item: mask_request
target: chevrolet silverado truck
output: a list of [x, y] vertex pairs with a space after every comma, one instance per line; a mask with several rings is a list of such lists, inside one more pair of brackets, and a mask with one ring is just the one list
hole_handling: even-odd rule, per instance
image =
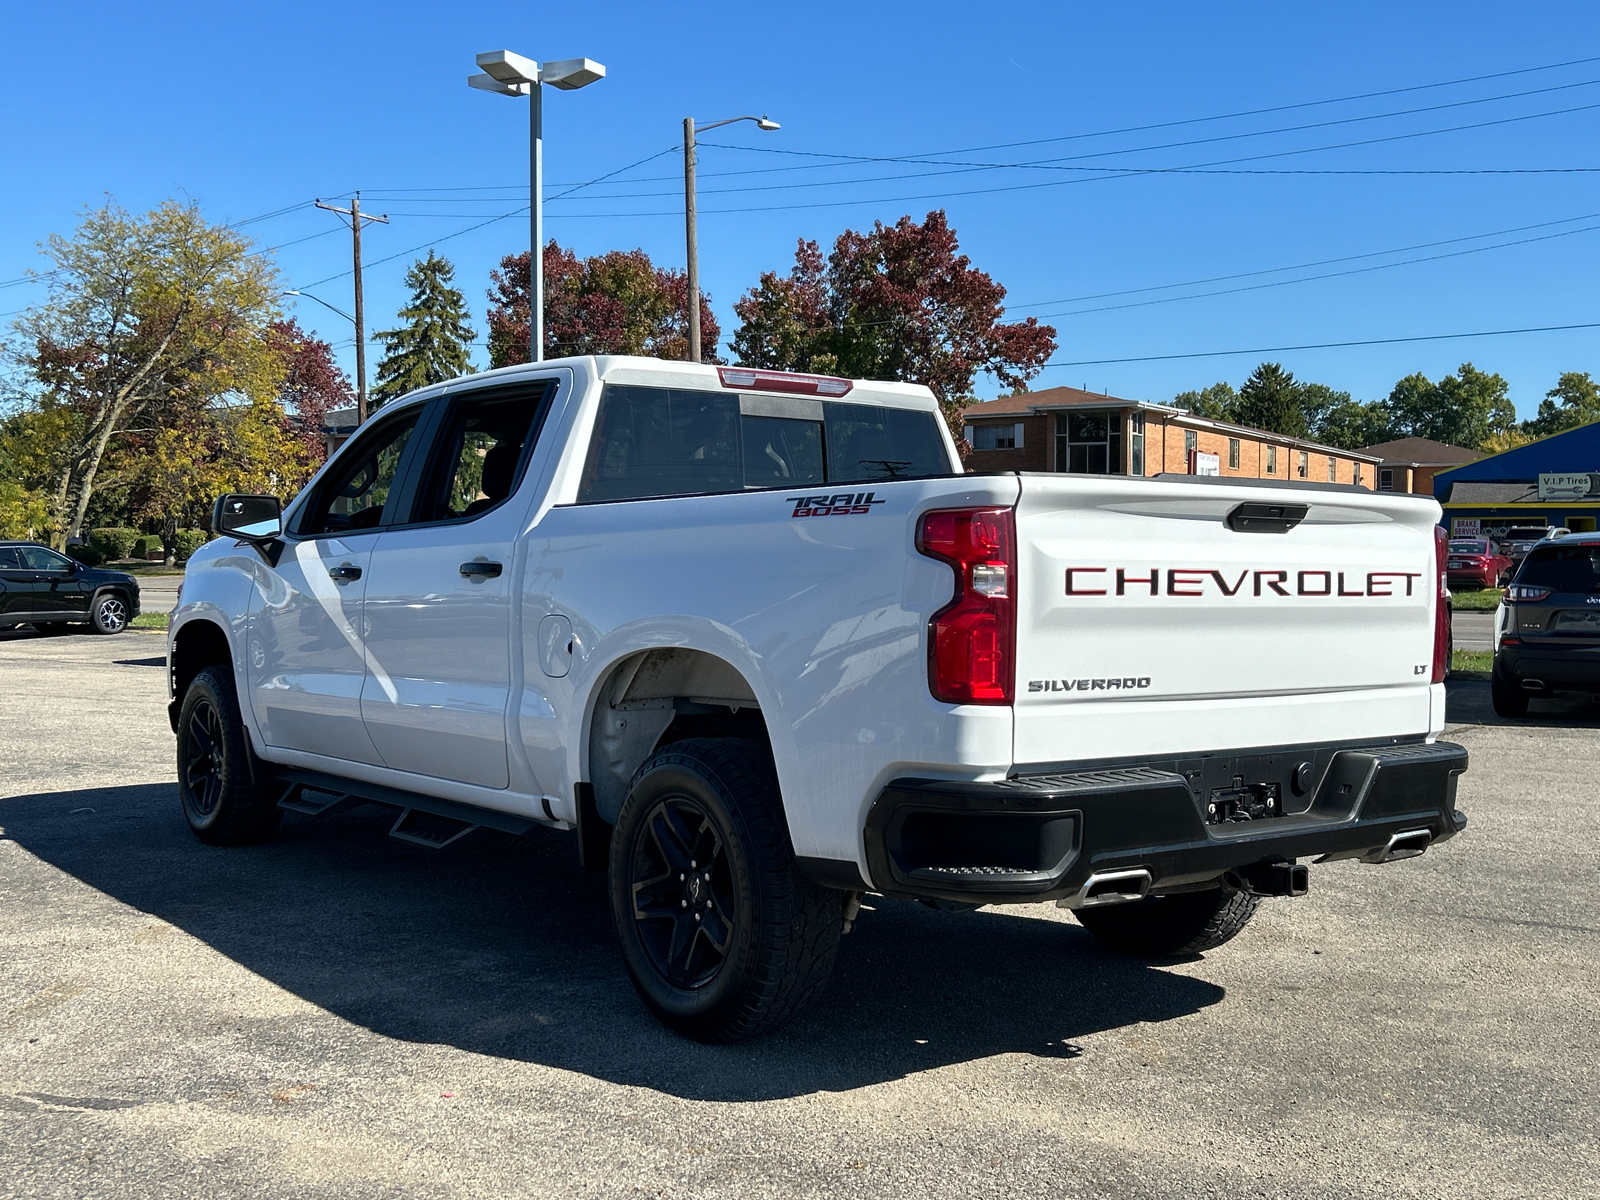
[[191, 558], [169, 637], [169, 689], [183, 814], [199, 839], [223, 845], [267, 838], [286, 812], [310, 818], [369, 803], [394, 811], [393, 836], [440, 847], [480, 826], [514, 835], [572, 830], [583, 866], [604, 872], [626, 969], [643, 1001], [669, 1026], [697, 1040], [736, 1040], [775, 1026], [818, 996], [866, 892], [948, 908], [1055, 902], [1111, 947], [1146, 956], [1200, 953], [1237, 935], [1264, 897], [1304, 894], [1310, 859], [1384, 863], [1416, 856], [1465, 828], [1454, 798], [1467, 753], [1445, 741], [1446, 543], [1432, 497], [1210, 477], [967, 472], [926, 387], [624, 357], [582, 357], [507, 368], [430, 387], [381, 408], [284, 509], [274, 496], [221, 496], [210, 542]]

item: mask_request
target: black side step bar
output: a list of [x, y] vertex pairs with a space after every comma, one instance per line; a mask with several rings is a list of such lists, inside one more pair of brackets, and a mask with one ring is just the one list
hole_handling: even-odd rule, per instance
[[278, 778], [288, 786], [277, 806], [286, 811], [316, 819], [363, 804], [372, 803], [401, 810], [389, 834], [402, 841], [431, 849], [441, 849], [458, 841], [481, 826], [522, 837], [543, 826], [542, 822], [462, 803], [297, 768], [280, 769]]

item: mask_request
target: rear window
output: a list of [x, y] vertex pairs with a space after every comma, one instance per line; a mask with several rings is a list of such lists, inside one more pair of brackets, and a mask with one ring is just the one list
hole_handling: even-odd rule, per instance
[[1482, 541], [1450, 541], [1449, 546], [1450, 553], [1467, 554], [1487, 554], [1487, 543]]
[[1504, 540], [1519, 541], [1534, 541], [1542, 539], [1548, 531], [1548, 527], [1528, 527], [1526, 528], [1512, 528], [1505, 536]]
[[935, 414], [868, 405], [678, 389], [606, 385], [577, 498], [580, 503], [909, 478], [951, 474], [951, 467]]
[[1563, 546], [1553, 545], [1535, 550], [1527, 558], [1516, 582], [1521, 585], [1548, 587], [1560, 593], [1594, 593], [1600, 590], [1600, 544]]

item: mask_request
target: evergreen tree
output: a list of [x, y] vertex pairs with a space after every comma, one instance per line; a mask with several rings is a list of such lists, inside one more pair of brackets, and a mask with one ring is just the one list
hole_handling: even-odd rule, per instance
[[1303, 400], [1304, 385], [1299, 384], [1291, 373], [1276, 363], [1261, 363], [1240, 388], [1232, 419], [1241, 424], [1289, 436], [1306, 437], [1308, 422]]
[[410, 303], [397, 314], [405, 324], [394, 330], [375, 332], [373, 337], [384, 344], [385, 350], [372, 395], [374, 407], [422, 387], [466, 374], [472, 369], [468, 347], [477, 334], [467, 324], [468, 314], [463, 293], [452, 286], [454, 269], [450, 262], [430, 251], [427, 258], [416, 263], [407, 273], [405, 282], [413, 294]]

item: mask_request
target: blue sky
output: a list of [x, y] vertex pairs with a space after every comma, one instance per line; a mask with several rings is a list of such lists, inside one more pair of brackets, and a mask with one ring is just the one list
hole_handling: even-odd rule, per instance
[[[944, 207], [971, 259], [1006, 286], [1014, 315], [1044, 315], [1059, 331], [1058, 363], [1599, 322], [1594, 296], [1600, 235], [1600, 170], [1600, 115], [1600, 11], [1588, 3], [1090, 4], [1085, 3], [698, 5], [691, 25], [682, 8], [656, 4], [395, 3], [384, 5], [11, 5], [0, 50], [1, 282], [42, 264], [35, 245], [108, 193], [132, 209], [187, 195], [222, 222], [300, 206], [247, 227], [279, 260], [286, 282], [349, 308], [349, 235], [308, 202], [364, 191], [364, 206], [392, 216], [366, 236], [368, 326], [392, 323], [406, 266], [432, 239], [453, 262], [482, 328], [489, 268], [528, 239], [524, 216], [449, 236], [526, 203], [526, 103], [467, 89], [475, 52], [506, 47], [540, 60], [587, 56], [607, 65], [608, 78], [578, 93], [545, 92], [547, 196], [677, 145], [682, 119], [768, 112], [784, 129], [765, 135], [747, 123], [709, 135], [700, 159], [702, 279], [730, 336], [733, 300], [766, 269], [787, 269], [797, 237], [830, 241], [840, 230]], [[1154, 401], [1225, 378], [1237, 384], [1262, 356], [1368, 400], [1414, 369], [1436, 378], [1466, 359], [1505, 375], [1525, 416], [1563, 370], [1600, 370], [1597, 330], [1208, 358], [1053, 366], [1033, 386], [1066, 383]], [[643, 246], [659, 264], [682, 265], [681, 155], [670, 153], [547, 207], [547, 232], [582, 253]], [[296, 315], [353, 361], [348, 322], [304, 300]], [[0, 313], [21, 309], [43, 293], [28, 284], [0, 287]]]

